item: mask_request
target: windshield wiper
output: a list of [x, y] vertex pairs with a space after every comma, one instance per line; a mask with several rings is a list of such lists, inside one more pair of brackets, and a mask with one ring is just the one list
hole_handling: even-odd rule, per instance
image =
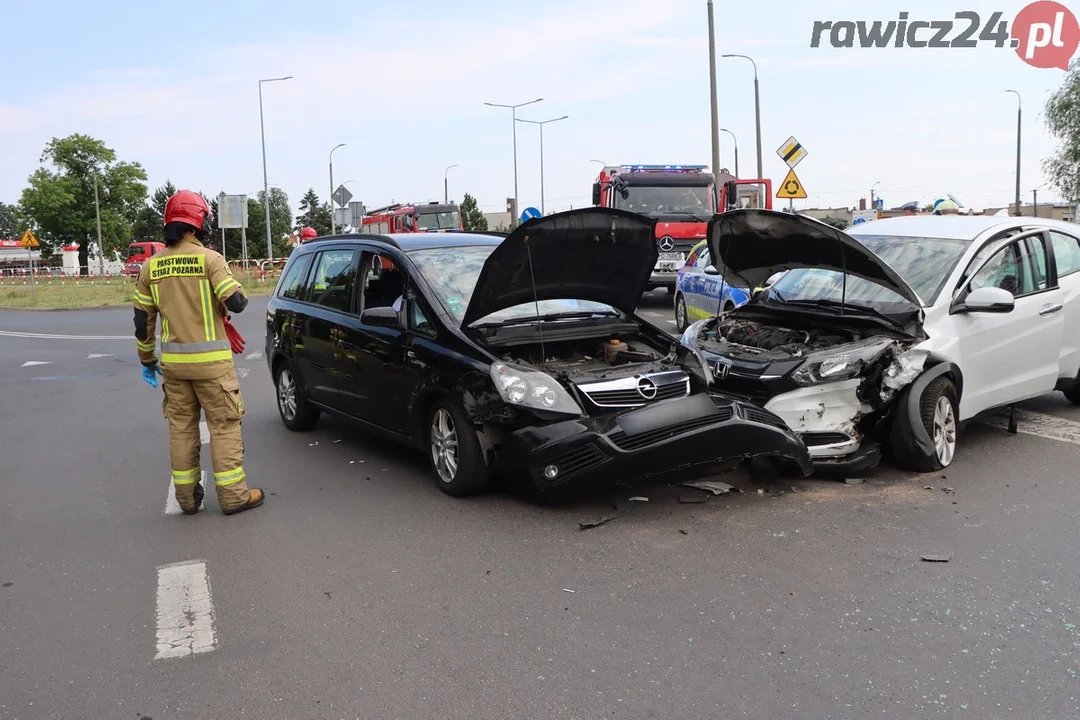
[[838, 311], [845, 311], [850, 310], [857, 314], [874, 316], [892, 326], [902, 330], [903, 324], [892, 318], [873, 307], [846, 302], [842, 303], [836, 300], [823, 298], [815, 300], [796, 300], [786, 301], [787, 304], [809, 306], [823, 307]]

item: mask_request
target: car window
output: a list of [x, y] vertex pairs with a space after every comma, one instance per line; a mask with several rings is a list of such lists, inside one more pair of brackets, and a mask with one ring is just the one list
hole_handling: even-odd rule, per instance
[[404, 293], [406, 277], [400, 268], [396, 267], [390, 257], [371, 252], [365, 252], [362, 264], [364, 271], [362, 286], [362, 305], [361, 310], [378, 307], [395, 307], [400, 310], [400, 300]]
[[306, 298], [309, 302], [338, 311], [347, 312], [351, 311], [351, 299], [355, 276], [355, 259], [358, 251], [354, 249], [325, 250], [319, 254], [310, 283], [310, 288]]
[[1032, 291], [1033, 283], [1030, 258], [1025, 258], [1020, 251], [1017, 243], [1010, 243], [991, 257], [984, 266], [973, 275], [969, 283], [969, 288], [973, 290], [983, 287], [996, 287], [1007, 290], [1015, 296], [1021, 296]]
[[297, 258], [291, 265], [279, 284], [278, 295], [288, 299], [297, 300], [301, 298], [304, 288], [304, 281], [311, 263], [312, 254], [307, 254]]
[[1025, 250], [1034, 256], [1031, 265], [1031, 271], [1034, 291], [1046, 290], [1048, 286], [1047, 255], [1044, 236], [1034, 236], [1029, 238]]
[[436, 334], [433, 326], [423, 308], [419, 299], [415, 297], [415, 291], [412, 291], [408, 302], [408, 328], [413, 331], [434, 337]]
[[1054, 231], [1049, 231], [1057, 268], [1058, 278], [1080, 271], [1080, 241], [1073, 237]]
[[695, 267], [703, 269], [709, 266], [710, 262], [710, 254], [709, 249], [706, 247], [702, 249], [695, 263]]

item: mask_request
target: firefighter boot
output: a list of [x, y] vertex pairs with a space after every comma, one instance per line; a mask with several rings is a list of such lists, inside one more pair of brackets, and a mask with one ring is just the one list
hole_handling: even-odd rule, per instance
[[244, 405], [234, 370], [230, 367], [228, 372], [220, 378], [193, 381], [194, 385], [207, 420], [211, 443], [215, 482], [219, 504], [224, 514], [230, 515], [261, 505], [265, 499], [265, 493], [259, 488], [249, 489], [246, 482], [246, 474], [243, 466], [244, 452], [242, 437], [242, 418], [244, 414]]
[[201, 505], [205, 490], [200, 482], [200, 436], [199, 429], [200, 407], [191, 381], [178, 379], [166, 375], [163, 380], [163, 413], [169, 424], [170, 461], [175, 498], [183, 513], [189, 515], [197, 513]]

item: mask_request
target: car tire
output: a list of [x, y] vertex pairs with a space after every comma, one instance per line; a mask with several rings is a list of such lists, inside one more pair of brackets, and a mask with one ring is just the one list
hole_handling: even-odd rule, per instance
[[667, 294], [672, 296], [675, 292], [675, 289], [676, 290], [674, 286], [666, 286], [665, 289]]
[[1071, 387], [1064, 390], [1063, 393], [1066, 398], [1074, 405], [1080, 405], [1080, 373]]
[[319, 419], [321, 413], [308, 402], [298, 384], [294, 370], [288, 361], [281, 361], [276, 368], [274, 377], [275, 393], [279, 414], [285, 426], [289, 429], [296, 432], [302, 432], [314, 429]]
[[689, 321], [684, 297], [681, 293], [676, 295], [674, 311], [676, 328], [680, 333], [685, 332], [689, 325]]
[[427, 415], [426, 431], [427, 453], [438, 487], [449, 495], [461, 497], [482, 493], [489, 488], [491, 480], [490, 470], [486, 463], [475, 427], [462, 409], [455, 403], [445, 398], [438, 398], [432, 404]]
[[942, 376], [930, 382], [923, 391], [919, 402], [921, 419], [925, 430], [935, 445], [936, 452], [927, 454], [916, 444], [906, 409], [911, 389], [906, 389], [899, 399], [898, 414], [890, 440], [890, 449], [893, 461], [899, 469], [916, 472], [930, 472], [939, 471], [951, 464], [955, 456], [958, 428], [957, 414], [958, 398], [955, 386], [949, 378]]

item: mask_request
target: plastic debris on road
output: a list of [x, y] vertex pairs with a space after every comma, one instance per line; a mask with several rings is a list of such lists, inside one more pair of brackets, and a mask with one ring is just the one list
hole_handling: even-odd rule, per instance
[[860, 478], [846, 478], [845, 480], [846, 484], [851, 485], [855, 485], [862, 484], [866, 481]]
[[610, 515], [591, 521], [579, 521], [579, 530], [587, 530], [602, 526], [622, 516], [625, 513], [618, 513]]
[[951, 561], [951, 555], [945, 554], [928, 554], [922, 556], [922, 560], [928, 562], [932, 562], [943, 563]]
[[704, 480], [699, 481], [687, 482], [681, 484], [685, 487], [694, 488], [710, 492], [717, 496], [725, 494], [735, 489], [732, 485], [718, 481]]

